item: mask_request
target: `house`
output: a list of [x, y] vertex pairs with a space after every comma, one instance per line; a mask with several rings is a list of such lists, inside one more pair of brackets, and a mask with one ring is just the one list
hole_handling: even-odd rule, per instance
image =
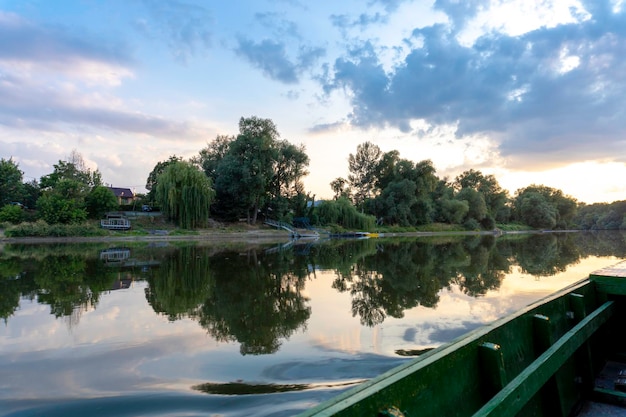
[[125, 205], [132, 204], [135, 199], [135, 196], [131, 189], [126, 188], [108, 187], [113, 193], [117, 199], [119, 205]]

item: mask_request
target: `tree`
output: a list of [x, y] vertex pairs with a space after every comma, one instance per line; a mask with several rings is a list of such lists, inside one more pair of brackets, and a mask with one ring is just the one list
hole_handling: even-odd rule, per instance
[[336, 200], [342, 198], [350, 199], [350, 191], [347, 180], [341, 177], [338, 177], [330, 183], [331, 188], [334, 193], [333, 199]]
[[194, 158], [194, 163], [198, 164], [209, 178], [211, 178], [214, 183], [216, 179], [218, 166], [227, 154], [231, 143], [235, 140], [235, 136], [222, 135], [218, 135], [213, 141], [207, 144], [207, 146], [200, 151], [198, 157]]
[[354, 202], [357, 207], [362, 207], [365, 200], [374, 197], [376, 186], [376, 176], [378, 167], [382, 154], [382, 152], [378, 146], [370, 142], [366, 142], [357, 146], [356, 154], [350, 154], [348, 160], [350, 173], [348, 176], [348, 180], [353, 190], [353, 194]]
[[154, 201], [155, 197], [158, 176], [162, 174], [168, 166], [183, 160], [183, 158], [175, 155], [171, 155], [168, 160], [158, 162], [150, 173], [147, 179], [145, 188], [149, 191], [148, 194], [148, 201]]
[[297, 194], [304, 194], [304, 189], [302, 182], [302, 178], [309, 174], [307, 168], [309, 162], [309, 158], [303, 145], [299, 146], [294, 145], [285, 140], [277, 141], [274, 145], [277, 150], [274, 165], [273, 174], [270, 185], [271, 192], [274, 197], [291, 197]]
[[456, 194], [456, 200], [467, 202], [468, 207], [468, 211], [464, 220], [465, 221], [472, 219], [479, 223], [487, 216], [488, 212], [487, 206], [484, 199], [483, 195], [479, 192], [471, 188], [464, 188]]
[[37, 180], [34, 179], [29, 182], [23, 184], [24, 188], [24, 198], [23, 202], [26, 206], [31, 208], [36, 206], [37, 199], [41, 196], [41, 191]]
[[285, 140], [275, 141], [273, 145], [276, 150], [275, 159], [273, 165], [273, 173], [268, 186], [268, 190], [270, 197], [268, 203], [268, 207], [272, 209], [272, 216], [278, 219], [290, 221], [294, 213], [302, 214], [305, 208], [307, 199], [302, 180], [304, 176], [308, 175], [307, 167], [309, 163], [309, 159], [306, 153], [303, 145], [297, 146], [292, 144]]
[[[83, 202], [75, 199], [66, 197], [61, 190], [57, 192], [51, 190], [44, 193], [37, 201], [36, 205], [38, 212], [38, 217], [42, 219], [49, 224], [55, 224], [59, 223], [64, 224], [79, 223], [87, 219], [87, 212], [84, 208]], [[77, 184], [64, 179], [60, 184], [64, 188], [71, 188], [71, 185]]]
[[380, 190], [384, 190], [391, 182], [397, 179], [397, 165], [400, 160], [400, 154], [396, 149], [383, 154], [376, 167], [376, 185]]
[[5, 222], [9, 222], [14, 224], [18, 224], [23, 220], [24, 216], [23, 209], [21, 206], [17, 205], [6, 204], [0, 208], [0, 223]]
[[1, 207], [12, 202], [22, 202], [24, 196], [23, 173], [19, 168], [18, 164], [10, 158], [6, 161], [3, 157], [0, 161], [0, 207]]
[[218, 168], [218, 175], [216, 183], [216, 188], [219, 200], [229, 200], [231, 208], [239, 207], [243, 212], [249, 224], [255, 224], [259, 210], [265, 203], [268, 196], [268, 189], [274, 173], [273, 168], [273, 162], [276, 157], [276, 150], [273, 146], [272, 136], [268, 133], [255, 136], [250, 133], [240, 133], [236, 140], [232, 142], [228, 153]]
[[191, 229], [206, 226], [209, 218], [210, 206], [214, 199], [215, 195], [210, 179], [194, 165], [187, 162], [179, 161], [171, 164], [157, 177], [156, 198], [164, 214], [174, 221], [182, 228]]
[[371, 230], [375, 225], [375, 217], [358, 212], [351, 202], [345, 198], [340, 198], [336, 200], [325, 201], [314, 209], [314, 213], [320, 224], [325, 225], [335, 224], [343, 227], [349, 229]]
[[537, 192], [525, 192], [518, 198], [517, 207], [521, 221], [532, 227], [538, 228], [551, 229], [556, 226], [558, 213], [557, 209], [547, 200], [545, 196]]
[[50, 224], [61, 223], [65, 224], [83, 222], [87, 217], [87, 212], [85, 208], [85, 199], [93, 187], [102, 185], [101, 175], [98, 170], [92, 171], [87, 167], [81, 155], [74, 150], [68, 157], [68, 161], [59, 160], [58, 164], [54, 164], [54, 172], [40, 178], [40, 187], [42, 194], [37, 201], [38, 216]]
[[82, 195], [83, 198], [91, 188], [102, 184], [101, 174], [98, 170], [92, 171], [87, 167], [81, 154], [74, 149], [69, 156], [67, 161], [60, 160], [54, 166], [54, 170], [51, 174], [41, 177], [39, 185], [42, 190], [49, 190], [55, 188], [60, 181], [64, 180], [73, 181], [80, 185], [80, 189], [77, 189], [77, 193]]
[[85, 207], [88, 213], [91, 218], [100, 218], [104, 216], [106, 212], [115, 210], [119, 207], [118, 202], [114, 194], [109, 188], [102, 186], [95, 186], [85, 198]]
[[502, 189], [493, 175], [483, 175], [482, 172], [471, 169], [457, 176], [453, 185], [456, 190], [460, 191], [464, 189], [471, 189], [479, 192], [482, 196], [487, 209], [487, 216], [495, 220], [504, 222], [508, 220], [510, 214], [507, 205], [509, 198], [507, 191]]
[[[544, 205], [550, 206], [549, 212], [554, 214], [542, 213], [534, 213], [531, 217], [536, 223], [540, 217], [545, 219], [539, 222], [544, 226], [533, 226], [544, 228], [555, 228], [564, 229], [570, 226], [576, 216], [578, 205], [576, 199], [565, 195], [560, 190], [545, 186], [534, 184], [517, 191], [514, 203], [515, 215], [517, 219], [525, 222], [529, 215], [525, 210], [529, 209], [527, 201], [530, 196], [535, 201], [540, 202], [543, 208]], [[554, 215], [554, 224], [546, 219]], [[538, 199], [535, 195], [540, 195], [543, 199]], [[537, 210], [531, 209], [531, 213]], [[525, 223], [532, 226], [531, 223]], [[546, 225], [553, 224], [550, 226]]]
[[415, 215], [416, 213], [415, 206], [417, 203], [416, 191], [417, 187], [415, 183], [407, 179], [402, 179], [404, 180], [391, 182], [383, 191], [381, 195], [385, 220], [390, 223], [402, 226], [407, 226], [414, 225], [416, 221]]
[[283, 220], [288, 220], [294, 215], [300, 215], [305, 212], [307, 201], [311, 199], [305, 192], [302, 180], [308, 173], [309, 158], [303, 146], [294, 145], [285, 140], [281, 140], [276, 126], [271, 119], [264, 119], [254, 116], [246, 118], [242, 117], [239, 121], [239, 133], [236, 137], [220, 135], [203, 149], [193, 162], [198, 165], [213, 182], [216, 193], [216, 200], [211, 212], [220, 217], [231, 220], [245, 218], [251, 224], [256, 223], [259, 212], [270, 213], [272, 217]]
[[226, 217], [233, 218], [245, 217], [250, 224], [256, 223], [258, 213], [262, 210], [272, 210], [272, 216], [279, 218], [292, 211], [300, 211], [305, 199], [302, 178], [309, 173], [306, 169], [309, 161], [303, 146], [298, 147], [287, 142], [279, 140], [279, 132], [271, 119], [262, 119], [254, 116], [249, 118], [241, 118], [239, 122], [239, 133], [236, 138], [228, 143], [228, 149], [222, 158], [217, 145], [214, 153], [208, 153], [217, 161], [215, 186], [217, 194], [216, 211]]

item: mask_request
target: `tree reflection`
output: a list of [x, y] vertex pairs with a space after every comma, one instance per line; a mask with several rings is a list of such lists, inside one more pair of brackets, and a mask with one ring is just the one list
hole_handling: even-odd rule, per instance
[[498, 289], [506, 273], [510, 272], [511, 260], [500, 252], [500, 248], [496, 243], [496, 238], [492, 236], [483, 236], [468, 239], [463, 242], [463, 250], [468, 261], [466, 265], [458, 269], [455, 280], [463, 292], [473, 297], [477, 297], [483, 295], [488, 291]]
[[[276, 352], [284, 340], [305, 326], [311, 314], [308, 299], [302, 294], [307, 280], [313, 279], [318, 268], [335, 272], [332, 288], [351, 295], [351, 312], [363, 325], [376, 326], [389, 317], [401, 318], [406, 310], [419, 306], [430, 308], [437, 307], [442, 289], [458, 288], [468, 296], [477, 297], [499, 288], [504, 277], [517, 265], [524, 272], [538, 277], [557, 274], [587, 255], [623, 257], [626, 252], [625, 233], [549, 233], [505, 236], [477, 235], [465, 237], [442, 236], [426, 238], [344, 240], [279, 246], [266, 250], [242, 246], [241, 251], [189, 243], [156, 248], [146, 245], [132, 248], [134, 267], [104, 263], [99, 257], [101, 246], [5, 245], [0, 253], [0, 317], [6, 321], [18, 310], [21, 299], [27, 298], [49, 306], [54, 317], [69, 317], [70, 324], [79, 319], [82, 311], [97, 307], [103, 292], [109, 292], [118, 277], [128, 277], [134, 280], [147, 278], [145, 297], [154, 311], [173, 321], [188, 317], [196, 320], [218, 341], [239, 342], [241, 354], [263, 354]], [[142, 269], [141, 265], [151, 265], [159, 263], [159, 267]]]
[[515, 250], [518, 263], [523, 272], [536, 276], [551, 276], [566, 270], [569, 265], [577, 263], [581, 257], [581, 251], [576, 247], [572, 234], [568, 233], [559, 235], [552, 233], [544, 233], [535, 236], [531, 239], [525, 239], [517, 242]]
[[171, 322], [185, 317], [196, 317], [200, 306], [208, 299], [214, 285], [212, 277], [209, 259], [210, 255], [209, 249], [205, 247], [185, 246], [165, 257], [162, 261], [159, 268], [155, 270], [152, 276], [148, 278], [149, 286], [145, 290], [147, 300], [155, 312], [166, 315]]
[[404, 242], [396, 241], [378, 243], [376, 253], [357, 258], [350, 275], [337, 271], [337, 277], [333, 283], [333, 288], [343, 292], [348, 291], [352, 297], [352, 315], [359, 316], [362, 324], [372, 326], [382, 323], [387, 316], [402, 318], [405, 310], [421, 305], [425, 307], [434, 308], [438, 304], [440, 291], [454, 283], [458, 284], [463, 291], [473, 296], [480, 295], [491, 289], [497, 289], [509, 267], [507, 259], [498, 255], [494, 237], [479, 237], [472, 239], [435, 239]]
[[28, 273], [24, 268], [24, 262], [19, 257], [11, 257], [0, 262], [0, 317], [6, 322], [9, 317], [12, 316], [19, 307], [20, 298], [25, 295], [33, 292], [35, 288]]
[[211, 268], [215, 284], [214, 290], [199, 311], [199, 322], [212, 336], [221, 341], [236, 341], [240, 343], [240, 353], [245, 354], [266, 354], [276, 352], [280, 346], [280, 339], [288, 338], [299, 328], [304, 326], [311, 312], [307, 305], [308, 299], [302, 295], [306, 277], [306, 270], [294, 270], [289, 266], [291, 257], [285, 253], [273, 254], [267, 257], [255, 250], [251, 250], [244, 253], [223, 254], [211, 259]]
[[35, 282], [38, 288], [37, 298], [40, 303], [49, 305], [53, 315], [58, 318], [65, 316], [78, 320], [80, 312], [96, 306], [103, 291], [109, 290], [115, 278], [111, 271], [107, 271], [95, 258], [88, 259], [78, 255], [67, 255], [53, 256], [45, 256], [39, 263], [35, 275]]

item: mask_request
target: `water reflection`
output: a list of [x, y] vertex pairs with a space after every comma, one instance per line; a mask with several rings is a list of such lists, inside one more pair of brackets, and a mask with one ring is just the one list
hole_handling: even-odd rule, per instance
[[352, 315], [366, 326], [380, 325], [387, 317], [402, 318], [406, 310], [417, 306], [436, 307], [442, 290], [456, 285], [465, 294], [476, 298], [499, 288], [505, 275], [515, 266], [534, 276], [550, 276], [588, 256], [625, 256], [626, 245], [623, 233], [546, 233], [534, 235], [450, 237], [406, 239], [334, 240], [323, 243], [302, 242], [288, 245], [224, 248], [193, 243], [182, 243], [156, 247], [139, 243], [122, 247], [108, 247], [104, 245], [6, 245], [0, 253], [0, 315], [6, 323], [18, 309], [21, 298], [49, 306], [51, 314], [72, 326], [79, 322], [82, 313], [96, 308], [103, 293], [129, 287], [134, 282], [146, 282], [145, 297], [152, 309], [169, 320], [193, 319], [217, 341], [239, 343], [241, 355], [271, 354], [279, 350], [282, 342], [299, 330], [304, 330], [311, 314], [305, 287], [319, 270], [331, 271], [335, 276], [332, 286], [337, 292], [350, 294]]

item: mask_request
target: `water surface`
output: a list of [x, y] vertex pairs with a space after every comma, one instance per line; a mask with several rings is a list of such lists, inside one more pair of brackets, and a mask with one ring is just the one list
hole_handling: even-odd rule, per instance
[[295, 414], [406, 361], [417, 351], [436, 347], [583, 278], [592, 271], [618, 262], [626, 256], [624, 233], [547, 233], [530, 235], [312, 241], [267, 245], [230, 244], [226, 247], [198, 242], [179, 242], [157, 245], [138, 243], [123, 247], [110, 244], [5, 245], [0, 252], [0, 365], [0, 416], [287, 416]]

